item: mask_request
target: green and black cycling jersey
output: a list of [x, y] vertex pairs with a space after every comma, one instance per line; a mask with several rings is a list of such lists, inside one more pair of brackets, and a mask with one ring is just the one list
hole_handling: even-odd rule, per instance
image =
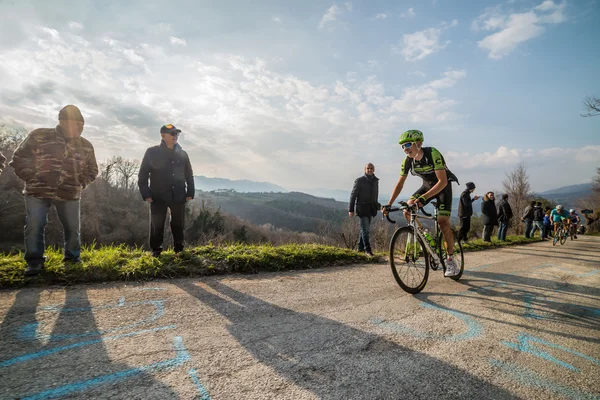
[[407, 176], [409, 172], [413, 175], [421, 177], [425, 183], [423, 184], [435, 185], [438, 181], [435, 171], [440, 170], [445, 170], [449, 182], [458, 182], [456, 177], [447, 167], [443, 156], [435, 147], [422, 147], [423, 156], [420, 160], [416, 160], [407, 156], [402, 164], [400, 176]]
[[452, 208], [452, 187], [451, 182], [458, 183], [458, 179], [447, 167], [444, 159], [440, 152], [433, 147], [422, 147], [423, 156], [419, 161], [408, 157], [403, 161], [401, 172], [401, 176], [407, 176], [409, 172], [413, 175], [423, 178], [423, 185], [415, 192], [411, 198], [416, 198], [428, 192], [438, 181], [435, 170], [445, 170], [447, 175], [448, 183], [442, 191], [427, 200], [424, 204], [427, 204], [435, 198], [438, 203], [438, 212], [440, 216], [450, 216]]

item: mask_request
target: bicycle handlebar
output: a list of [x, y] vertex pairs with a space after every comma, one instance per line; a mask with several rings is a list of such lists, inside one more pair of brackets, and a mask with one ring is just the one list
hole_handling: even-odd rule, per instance
[[419, 210], [424, 215], [428, 217], [429, 217], [433, 216], [427, 212], [422, 208], [418, 208], [418, 206], [416, 203], [412, 205], [408, 205], [408, 203], [403, 201], [399, 201], [400, 207], [393, 208], [389, 208], [388, 210], [388, 214], [386, 215], [385, 216], [389, 222], [394, 224], [397, 222], [389, 217], [389, 213], [401, 210], [405, 210], [410, 208], [412, 214], [414, 211], [416, 207], [418, 213]]

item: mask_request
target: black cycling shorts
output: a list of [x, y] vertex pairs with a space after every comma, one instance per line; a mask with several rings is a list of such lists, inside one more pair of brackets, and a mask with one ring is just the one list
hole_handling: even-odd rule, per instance
[[[430, 198], [426, 202], [426, 204], [435, 199], [437, 200], [438, 206], [438, 216], [450, 216], [452, 207], [452, 191], [451, 182], [448, 182], [445, 188], [435, 196]], [[428, 192], [435, 185], [424, 182], [422, 186], [413, 194], [412, 198], [415, 198]]]

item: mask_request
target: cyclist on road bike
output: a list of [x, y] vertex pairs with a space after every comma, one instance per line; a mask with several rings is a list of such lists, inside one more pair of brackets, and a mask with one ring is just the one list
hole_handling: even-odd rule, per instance
[[555, 209], [551, 211], [550, 218], [553, 221], [554, 229], [555, 236], [560, 225], [563, 221], [566, 221], [568, 225], [570, 222], [570, 216], [568, 212], [566, 211], [562, 205], [557, 205]]
[[[407, 156], [402, 165], [399, 179], [387, 204], [381, 210], [386, 216], [389, 209], [402, 190], [409, 172], [422, 178], [423, 184], [410, 198], [407, 203], [410, 205], [417, 204], [419, 208], [424, 206], [436, 198], [438, 205], [438, 223], [443, 234], [447, 252], [446, 269], [445, 276], [450, 277], [460, 273], [460, 269], [453, 260], [454, 246], [454, 238], [450, 223], [450, 218], [452, 202], [452, 193], [451, 182], [458, 182], [457, 178], [447, 167], [443, 156], [435, 147], [423, 147], [424, 135], [420, 130], [408, 130], [401, 135], [399, 142]], [[409, 218], [409, 213], [405, 211], [405, 215]]]
[[571, 229], [573, 229], [574, 238], [577, 239], [577, 233], [578, 225], [580, 221], [580, 218], [577, 213], [575, 209], [570, 209], [569, 212], [570, 213]]

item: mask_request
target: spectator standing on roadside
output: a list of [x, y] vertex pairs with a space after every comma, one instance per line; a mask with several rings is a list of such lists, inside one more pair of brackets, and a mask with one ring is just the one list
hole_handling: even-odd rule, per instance
[[497, 207], [497, 216], [499, 224], [498, 237], [499, 240], [504, 241], [506, 240], [507, 231], [510, 225], [510, 221], [513, 216], [513, 212], [508, 200], [509, 197], [508, 194], [503, 194], [500, 202]]
[[536, 230], [540, 230], [540, 237], [544, 236], [543, 235], [543, 222], [544, 212], [542, 208], [542, 204], [541, 202], [537, 202], [534, 208], [534, 217], [533, 222], [534, 224], [530, 234], [530, 237], [534, 237]]
[[471, 223], [471, 219], [473, 212], [472, 203], [480, 198], [480, 197], [476, 195], [471, 199], [471, 193], [475, 190], [476, 186], [473, 182], [467, 182], [466, 185], [466, 190], [462, 192], [459, 203], [458, 211], [458, 215], [460, 219], [460, 229], [458, 235], [458, 240], [467, 241]]
[[42, 128], [33, 130], [14, 152], [10, 165], [18, 177], [25, 182], [24, 196], [26, 209], [25, 240], [25, 252], [24, 257], [27, 264], [24, 275], [36, 275], [42, 271], [45, 263], [45, 238], [44, 234], [49, 210], [54, 205], [64, 230], [64, 262], [80, 262], [81, 243], [80, 236], [80, 202], [82, 191], [96, 179], [98, 169], [93, 146], [87, 139], [81, 137], [84, 127], [84, 119], [78, 107], [70, 104], [61, 109], [58, 116], [59, 124], [53, 128]]
[[532, 201], [529, 206], [526, 207], [523, 214], [522, 221], [525, 222], [525, 238], [530, 238], [531, 236], [531, 232], [533, 227], [534, 215], [534, 208], [536, 204], [536, 201]]
[[374, 175], [375, 168], [372, 163], [365, 164], [365, 171], [364, 175], [356, 179], [350, 197], [348, 213], [351, 219], [356, 213], [360, 220], [360, 228], [358, 248], [359, 253], [364, 251], [368, 256], [373, 256], [370, 241], [370, 226], [373, 219], [377, 214], [377, 212], [381, 206], [378, 201], [378, 183], [379, 179]]
[[491, 242], [491, 235], [495, 226], [498, 225], [497, 211], [495, 204], [495, 197], [494, 193], [490, 191], [485, 194], [481, 205], [482, 219], [484, 225], [483, 234], [483, 240], [487, 242]]

